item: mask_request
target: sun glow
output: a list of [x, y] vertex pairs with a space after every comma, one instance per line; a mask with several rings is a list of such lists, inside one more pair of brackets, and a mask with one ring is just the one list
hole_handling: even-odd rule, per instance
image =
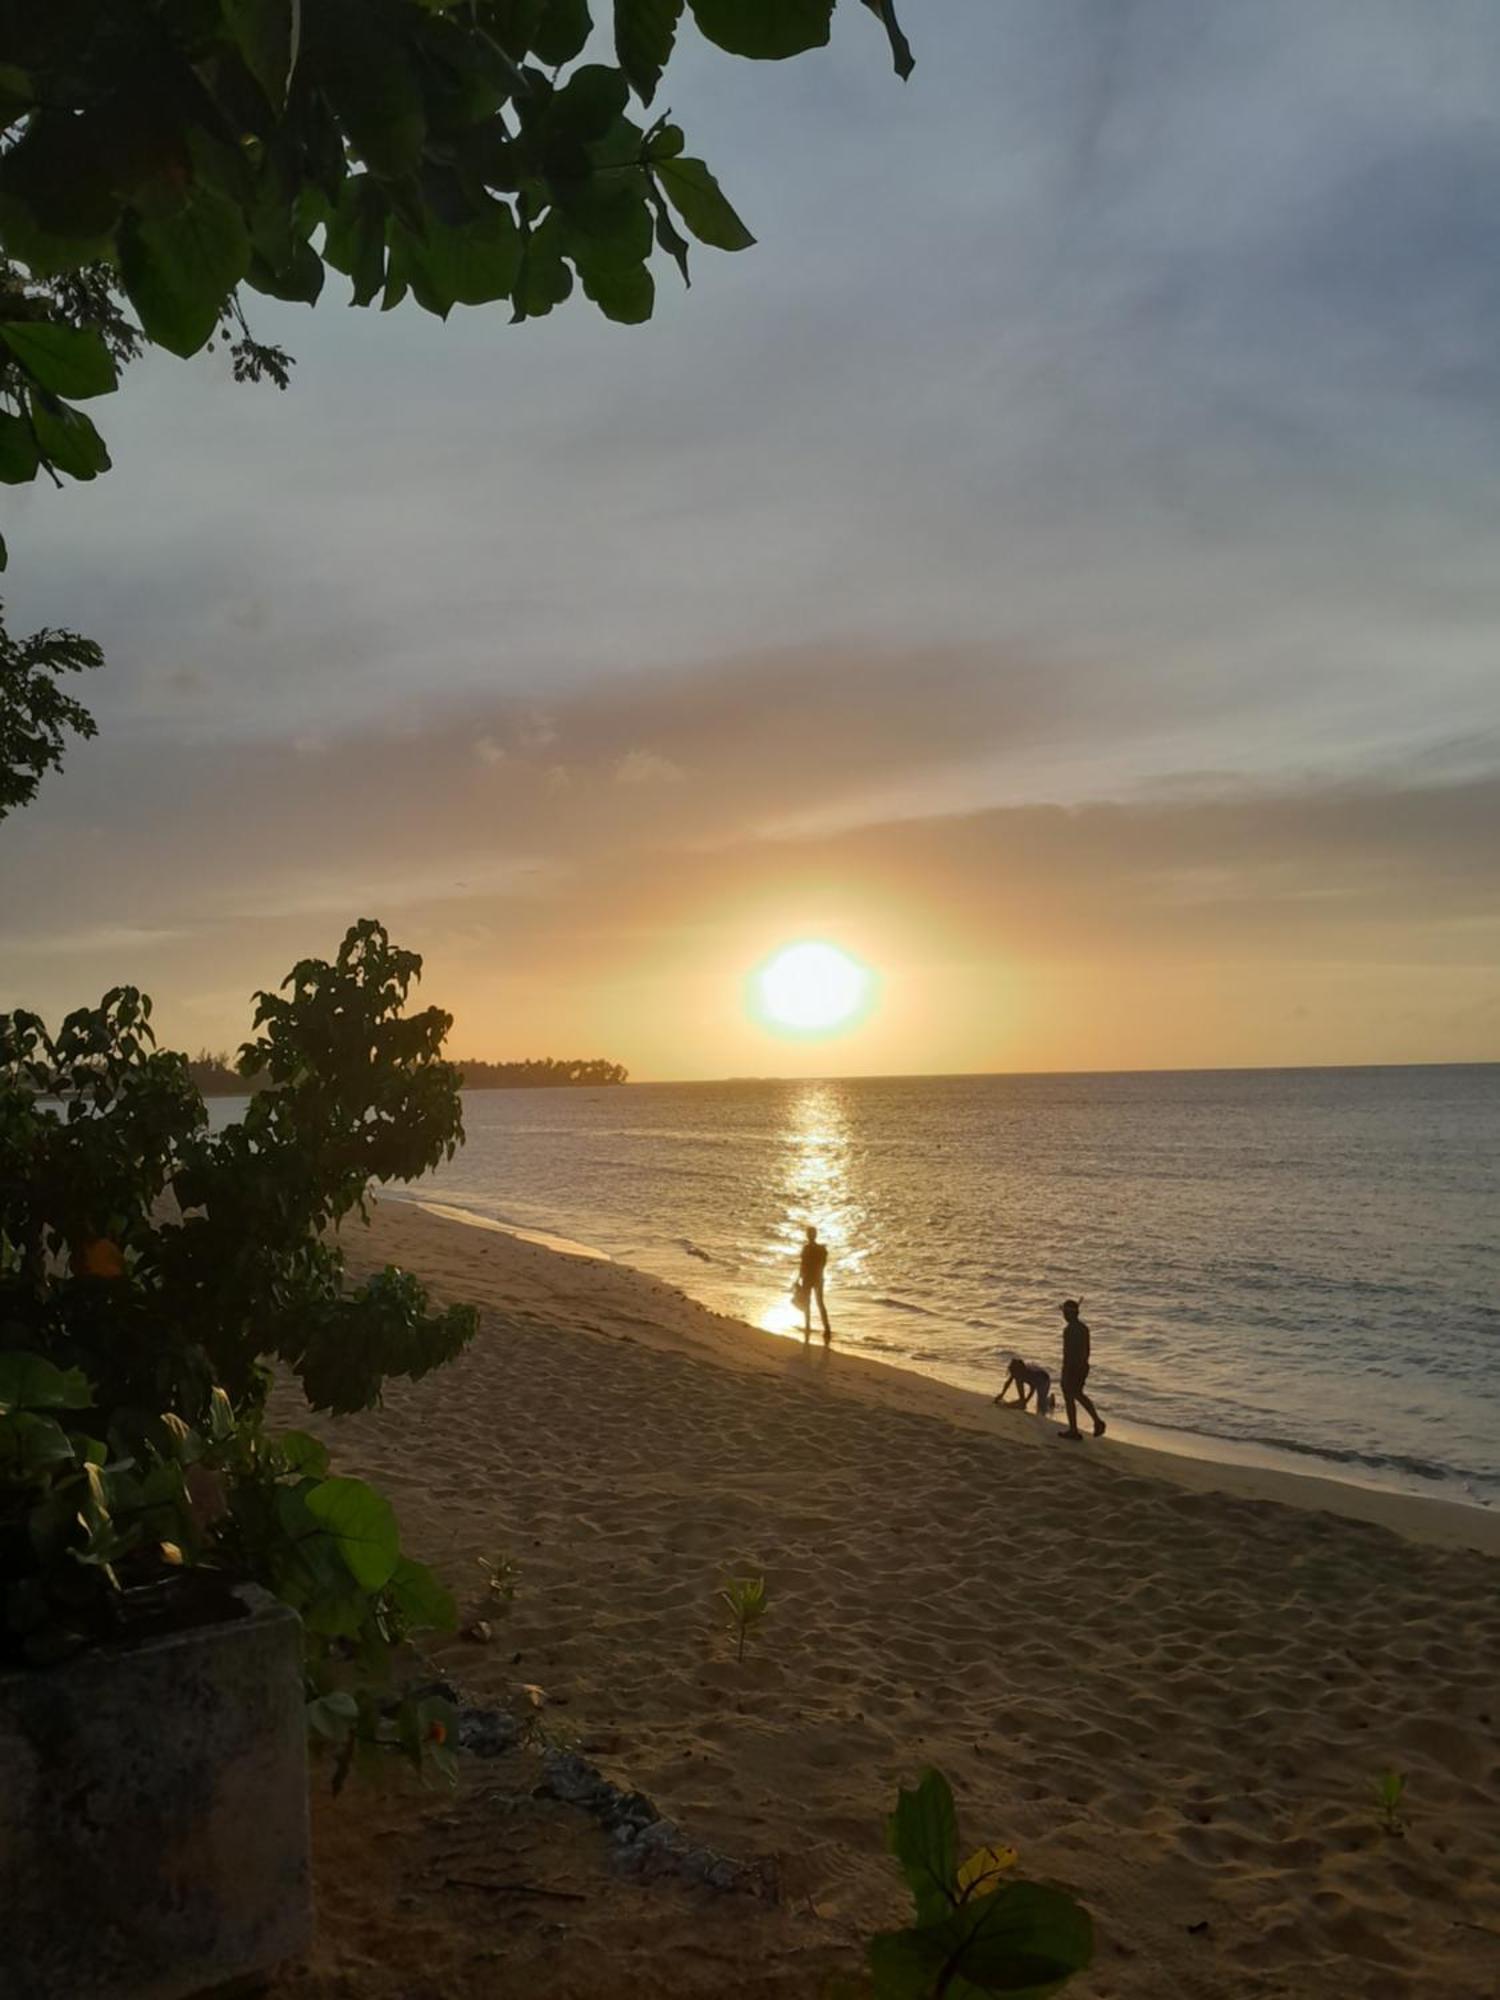
[[874, 983], [870, 970], [836, 947], [821, 941], [805, 941], [784, 948], [762, 965], [752, 977], [752, 1009], [770, 1026], [792, 1034], [822, 1034], [851, 1025], [869, 1009]]

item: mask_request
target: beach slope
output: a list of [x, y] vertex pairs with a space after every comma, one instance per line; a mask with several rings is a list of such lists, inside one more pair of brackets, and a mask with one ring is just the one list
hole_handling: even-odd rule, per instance
[[[325, 1426], [342, 1469], [377, 1477], [399, 1507], [407, 1542], [478, 1608], [482, 1560], [505, 1550], [521, 1572], [516, 1600], [489, 1644], [445, 1641], [437, 1660], [481, 1700], [513, 1701], [522, 1682], [547, 1690], [549, 1724], [722, 1853], [766, 1861], [783, 1887], [782, 1906], [615, 1882], [565, 1908], [537, 1994], [817, 1994], [830, 1967], [857, 1962], [859, 1938], [902, 1912], [882, 1827], [899, 1783], [934, 1763], [951, 1778], [967, 1836], [1016, 1844], [1026, 1873], [1068, 1883], [1095, 1914], [1098, 1962], [1070, 1992], [1116, 1998], [1481, 2000], [1500, 1991], [1500, 1573], [1493, 1516], [1101, 1445], [1059, 1446], [1049, 1426], [938, 1383], [747, 1329], [641, 1274], [385, 1202], [348, 1246], [356, 1269], [392, 1261], [419, 1272], [440, 1299], [477, 1302], [482, 1330], [457, 1365], [416, 1385], [392, 1385], [383, 1411]], [[484, 1842], [483, 1800], [365, 1814], [348, 1802], [317, 1810], [325, 1935], [289, 1993], [429, 1991], [369, 1940], [416, 1922], [434, 1993], [505, 1992], [503, 1919], [425, 1865], [442, 1813]], [[772, 1608], [736, 1665], [715, 1592], [727, 1574], [765, 1574]], [[1388, 1767], [1407, 1775], [1404, 1834], [1381, 1830], [1372, 1787]], [[422, 1892], [394, 1911], [385, 1892], [403, 1867]]]

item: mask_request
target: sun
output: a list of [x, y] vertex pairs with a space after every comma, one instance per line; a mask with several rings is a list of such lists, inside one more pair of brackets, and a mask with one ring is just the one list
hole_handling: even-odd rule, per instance
[[753, 1010], [769, 1025], [787, 1032], [803, 1034], [827, 1033], [851, 1024], [865, 1012], [871, 1000], [874, 981], [870, 970], [839, 948], [822, 941], [804, 941], [783, 948], [766, 961], [752, 977]]

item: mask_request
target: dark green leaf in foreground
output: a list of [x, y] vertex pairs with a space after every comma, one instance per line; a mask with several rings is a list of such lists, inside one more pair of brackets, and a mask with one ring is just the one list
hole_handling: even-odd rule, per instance
[[306, 1510], [331, 1538], [354, 1580], [365, 1590], [378, 1590], [389, 1582], [399, 1562], [399, 1532], [390, 1502], [363, 1481], [352, 1478], [334, 1478], [322, 1482], [302, 1495]]
[[58, 470], [80, 481], [90, 480], [110, 467], [110, 459], [102, 437], [88, 418], [65, 403], [40, 391], [34, 391], [28, 399], [32, 422], [42, 456]]
[[84, 1372], [76, 1368], [62, 1369], [38, 1354], [12, 1351], [0, 1354], [0, 1416], [17, 1410], [72, 1409], [86, 1408], [90, 1401], [90, 1392]]
[[39, 465], [37, 438], [27, 417], [21, 415], [5, 413], [0, 415], [0, 483], [11, 484], [26, 483], [35, 478]]
[[957, 1824], [953, 1796], [947, 1780], [935, 1769], [926, 1770], [914, 1790], [900, 1789], [895, 1810], [887, 1822], [887, 1848], [900, 1864], [914, 1898], [920, 1925], [934, 1923], [952, 1909], [957, 1893]]
[[245, 64], [274, 108], [279, 109], [285, 102], [294, 53], [294, 21], [293, 0], [220, 0], [224, 22]]
[[503, 203], [494, 203], [474, 219], [452, 228], [433, 223], [421, 237], [399, 223], [392, 226], [390, 277], [409, 286], [416, 300], [426, 309], [444, 318], [455, 304], [479, 305], [510, 296], [520, 264], [520, 241], [511, 210]]
[[684, 0], [614, 0], [614, 36], [617, 59], [630, 84], [644, 103], [651, 102], [673, 47]]
[[353, 175], [344, 182], [336, 209], [326, 228], [325, 257], [332, 266], [352, 278], [354, 305], [367, 305], [381, 292], [386, 277], [387, 198], [380, 184], [370, 175]]
[[538, 60], [552, 67], [557, 67], [574, 60], [584, 47], [592, 28], [589, 0], [544, 0], [531, 39], [531, 48]]
[[0, 1479], [22, 1480], [37, 1473], [50, 1471], [74, 1463], [75, 1453], [67, 1435], [52, 1417], [17, 1410], [13, 1415], [0, 1416]]
[[628, 265], [593, 265], [579, 262], [579, 275], [585, 294], [610, 320], [623, 324], [640, 324], [650, 319], [654, 305], [655, 287], [650, 271], [644, 264]]
[[451, 1594], [426, 1567], [406, 1557], [400, 1557], [386, 1587], [388, 1595], [407, 1631], [450, 1631], [457, 1623], [456, 1604]]
[[697, 26], [708, 39], [730, 53], [754, 59], [769, 60], [785, 59], [828, 43], [834, 0], [689, 0]]
[[365, 5], [359, 0], [320, 0], [304, 58], [343, 122], [353, 153], [374, 173], [393, 178], [415, 172], [421, 162], [427, 128], [420, 69], [388, 24], [399, 12]]
[[212, 336], [235, 285], [244, 277], [250, 260], [250, 240], [242, 214], [234, 202], [216, 189], [200, 186], [191, 201], [174, 215], [151, 221], [132, 214], [120, 232], [121, 271], [126, 290], [149, 339], [184, 357], [197, 352]]
[[685, 286], [691, 286], [688, 257], [690, 245], [674, 225], [666, 202], [653, 191], [651, 205], [655, 221], [655, 233], [658, 246], [676, 262]]
[[656, 160], [655, 171], [661, 187], [692, 235], [705, 244], [731, 252], [752, 246], [755, 240], [718, 186], [717, 181], [702, 160], [684, 157]]
[[57, 396], [84, 399], [112, 391], [117, 384], [116, 368], [100, 335], [93, 330], [40, 321], [9, 321], [0, 323], [0, 340], [30, 379]]
[[867, 1952], [877, 2000], [924, 2000], [940, 1989], [949, 2000], [977, 2000], [980, 1995], [1005, 1995], [1010, 2000], [1047, 2000], [1092, 1961], [1092, 1926], [1087, 1914], [1066, 1891], [1020, 1881], [952, 1912], [945, 1920], [873, 1938]]
[[904, 80], [910, 76], [915, 66], [915, 59], [910, 45], [898, 22], [895, 11], [894, 0], [864, 0], [864, 4], [884, 25], [891, 48], [894, 66], [898, 75]]

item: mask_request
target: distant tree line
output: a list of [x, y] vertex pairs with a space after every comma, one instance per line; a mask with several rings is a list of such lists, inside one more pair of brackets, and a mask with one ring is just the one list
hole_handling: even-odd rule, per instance
[[470, 1089], [619, 1085], [627, 1082], [628, 1072], [625, 1066], [600, 1058], [567, 1060], [548, 1058], [512, 1062], [458, 1061], [463, 1087]]
[[[576, 1056], [572, 1062], [563, 1062], [554, 1056], [541, 1056], [530, 1062], [460, 1062], [458, 1066], [464, 1090], [542, 1090], [563, 1084], [624, 1084], [630, 1075], [623, 1062], [606, 1062], [602, 1056]], [[188, 1073], [205, 1098], [242, 1098], [260, 1088], [260, 1078], [241, 1077], [230, 1054], [201, 1048], [188, 1062]]]
[[201, 1048], [198, 1054], [188, 1060], [188, 1071], [192, 1082], [203, 1097], [219, 1095], [249, 1095], [263, 1087], [264, 1078], [246, 1078], [239, 1073], [227, 1051], [215, 1053]]
[[[475, 1059], [458, 1061], [462, 1088], [474, 1089], [620, 1085], [628, 1081], [627, 1067], [601, 1058], [564, 1060], [549, 1058], [510, 1062], [486, 1062]], [[191, 1080], [203, 1096], [246, 1095], [261, 1087], [261, 1080], [242, 1077], [228, 1053], [202, 1050], [188, 1064]]]

